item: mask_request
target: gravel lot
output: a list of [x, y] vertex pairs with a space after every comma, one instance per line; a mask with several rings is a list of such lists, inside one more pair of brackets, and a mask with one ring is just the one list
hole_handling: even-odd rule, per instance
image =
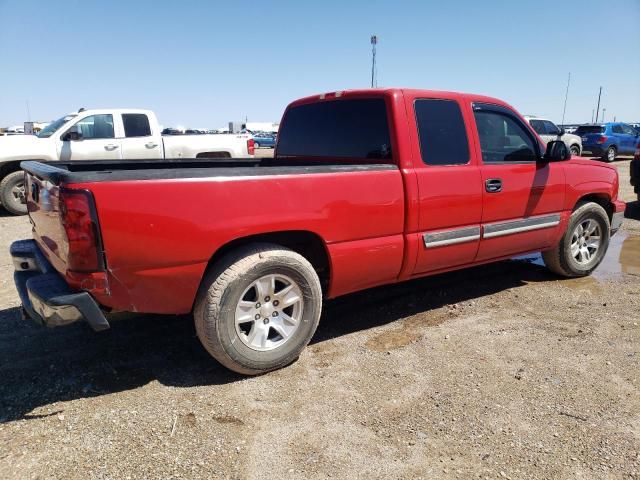
[[[629, 203], [627, 223], [614, 240], [605, 262], [593, 277], [562, 281], [537, 264], [536, 257], [501, 263], [351, 295], [328, 304], [313, 343], [293, 366], [257, 378], [244, 378], [228, 372], [210, 359], [198, 342], [190, 317], [137, 316], [116, 321], [108, 332], [96, 334], [82, 323], [50, 331], [20, 319], [8, 249], [10, 241], [29, 237], [29, 219], [0, 215], [0, 478], [124, 479], [129, 478], [447, 478], [640, 478], [640, 220], [640, 204]], [[636, 200], [628, 183], [628, 161], [619, 161], [622, 199]]]

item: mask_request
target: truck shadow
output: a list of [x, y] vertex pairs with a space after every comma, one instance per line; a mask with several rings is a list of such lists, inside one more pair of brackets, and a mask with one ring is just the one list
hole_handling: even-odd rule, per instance
[[[0, 423], [42, 417], [31, 413], [36, 408], [58, 402], [103, 395], [134, 389], [156, 380], [164, 385], [178, 388], [206, 385], [218, 385], [238, 381], [245, 378], [227, 370], [211, 359], [198, 341], [190, 316], [141, 315], [113, 322], [110, 331], [95, 334], [83, 323], [51, 330], [21, 319], [18, 307], [0, 311]], [[312, 343], [323, 342], [340, 336], [386, 324], [411, 315], [535, 282], [554, 279], [544, 268], [524, 260], [503, 262], [353, 294], [328, 303]]]

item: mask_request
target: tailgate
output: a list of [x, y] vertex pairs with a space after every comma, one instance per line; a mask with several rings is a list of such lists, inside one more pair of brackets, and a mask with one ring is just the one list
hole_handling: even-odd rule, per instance
[[33, 236], [42, 251], [57, 271], [62, 272], [66, 271], [66, 261], [68, 250], [68, 243], [66, 234], [60, 218], [59, 186], [44, 178], [40, 178], [32, 173], [26, 171], [26, 193], [28, 214], [32, 224]]

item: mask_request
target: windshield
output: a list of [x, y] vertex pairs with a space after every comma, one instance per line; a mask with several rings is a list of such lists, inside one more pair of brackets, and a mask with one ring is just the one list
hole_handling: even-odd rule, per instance
[[48, 138], [52, 135], [65, 124], [76, 116], [75, 114], [69, 114], [56, 120], [40, 131], [37, 136], [40, 138]]

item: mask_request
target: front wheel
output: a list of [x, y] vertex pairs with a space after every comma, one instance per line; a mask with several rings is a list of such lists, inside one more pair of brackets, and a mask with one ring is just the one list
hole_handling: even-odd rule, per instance
[[322, 292], [319, 279], [311, 264], [302, 256], [293, 251], [274, 244], [254, 244], [242, 248], [221, 260], [220, 264], [205, 276], [194, 309], [194, 317], [197, 334], [202, 344], [213, 357], [229, 369], [242, 374], [253, 375], [284, 367], [296, 360], [313, 336], [320, 318], [322, 303]]
[[570, 148], [571, 155], [574, 156], [580, 156], [581, 151], [579, 146], [577, 145], [572, 145]]
[[0, 202], [9, 213], [16, 215], [24, 215], [27, 213], [27, 209], [25, 192], [24, 171], [18, 171], [8, 174], [0, 183]]
[[543, 252], [543, 258], [547, 267], [556, 274], [566, 277], [579, 277], [589, 275], [601, 262], [608, 248], [610, 236], [610, 222], [606, 212], [599, 204], [588, 202], [579, 206], [572, 214], [567, 229], [560, 242], [556, 247], [548, 251]]

